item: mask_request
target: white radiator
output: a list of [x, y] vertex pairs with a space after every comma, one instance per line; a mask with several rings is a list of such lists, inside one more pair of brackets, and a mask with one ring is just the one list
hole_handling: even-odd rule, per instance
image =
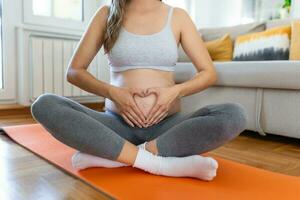
[[[71, 84], [66, 80], [65, 76], [68, 65], [70, 59], [78, 44], [78, 40], [70, 39], [57, 38], [36, 36], [29, 37], [29, 80], [30, 84], [29, 91], [31, 99], [35, 99], [40, 95], [47, 92], [56, 94], [68, 97], [77, 97], [94, 96], [94, 94], [85, 91]], [[100, 51], [88, 67], [88, 70], [92, 75], [98, 79], [100, 79], [100, 60], [101, 56]]]

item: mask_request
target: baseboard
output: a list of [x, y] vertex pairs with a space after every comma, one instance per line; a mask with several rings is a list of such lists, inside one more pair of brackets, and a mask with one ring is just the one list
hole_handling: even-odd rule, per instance
[[[0, 107], [0, 116], [14, 115], [27, 114], [31, 114], [30, 110], [30, 106], [25, 106], [18, 104], [1, 104]], [[89, 108], [99, 111], [104, 111], [104, 102], [100, 102], [96, 103], [80, 103], [83, 105], [88, 107]]]

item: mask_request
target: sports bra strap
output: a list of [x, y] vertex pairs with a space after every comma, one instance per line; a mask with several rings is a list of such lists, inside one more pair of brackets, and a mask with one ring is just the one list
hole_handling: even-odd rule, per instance
[[172, 17], [173, 9], [173, 8], [174, 7], [170, 6], [167, 20], [167, 25], [170, 25]]

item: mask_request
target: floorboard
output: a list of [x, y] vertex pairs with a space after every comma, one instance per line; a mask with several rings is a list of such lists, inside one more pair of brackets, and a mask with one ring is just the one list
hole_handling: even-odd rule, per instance
[[[93, 199], [110, 199], [105, 195], [81, 181], [63, 172], [44, 160], [18, 145], [5, 135], [0, 135], [0, 199]], [[298, 139], [269, 134], [266, 136], [260, 136], [257, 132], [245, 131], [236, 138], [223, 146], [211, 151], [211, 155], [216, 155], [231, 160], [264, 169], [285, 174], [296, 176], [300, 176], [300, 143]], [[36, 123], [30, 114], [22, 113], [17, 115], [15, 111], [14, 114], [0, 115], [0, 126], [5, 126], [27, 124]]]

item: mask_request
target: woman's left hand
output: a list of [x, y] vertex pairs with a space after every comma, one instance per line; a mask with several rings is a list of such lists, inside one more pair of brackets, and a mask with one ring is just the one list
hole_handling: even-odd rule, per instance
[[169, 114], [168, 113], [168, 112], [171, 107], [175, 101], [175, 100], [179, 98], [179, 93], [180, 93], [179, 89], [175, 84], [174, 86], [166, 87], [152, 87], [147, 89], [145, 93], [147, 94], [154, 93], [156, 96], [156, 102], [149, 112], [146, 120], [148, 125], [148, 127], [159, 122], [160, 121]]

